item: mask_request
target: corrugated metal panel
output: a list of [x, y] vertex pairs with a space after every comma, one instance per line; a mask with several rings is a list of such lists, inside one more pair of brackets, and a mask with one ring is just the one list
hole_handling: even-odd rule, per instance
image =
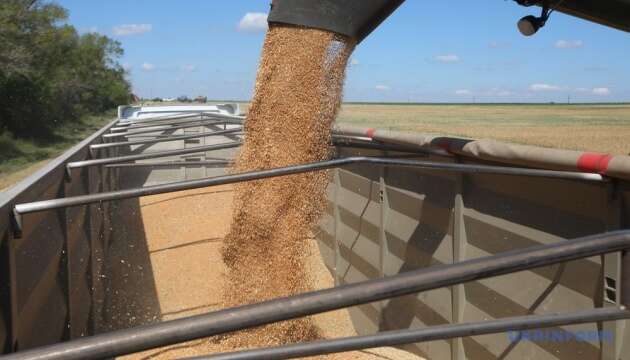
[[[22, 226], [23, 231], [21, 239], [15, 239], [8, 223], [0, 224], [2, 243], [2, 312], [0, 320], [0, 332], [3, 351], [13, 351], [67, 340], [71, 338], [90, 334], [93, 330], [91, 268], [92, 238], [103, 238], [105, 229], [102, 225], [92, 229], [91, 218], [96, 218], [99, 225], [108, 219], [106, 214], [93, 215], [88, 209], [79, 207], [65, 210], [50, 211], [24, 216]], [[65, 197], [73, 195], [82, 195], [107, 186], [115, 187], [115, 177], [110, 174], [97, 174], [91, 169], [72, 172], [72, 182], [66, 181], [65, 163], [74, 160], [83, 160], [89, 157], [87, 146], [100, 140], [100, 135], [114, 123], [112, 122], [25, 180], [0, 195], [0, 216], [8, 221], [14, 203]]]
[[[341, 284], [407, 271], [418, 268], [496, 254], [539, 244], [547, 244], [629, 226], [628, 220], [614, 220], [629, 214], [630, 188], [626, 183], [620, 186], [538, 178], [512, 177], [484, 174], [466, 175], [401, 168], [381, 168], [359, 165], [337, 170], [337, 188], [329, 192], [330, 208], [319, 238], [323, 245], [337, 257], [336, 276], [342, 279]], [[456, 322], [478, 321], [509, 316], [567, 311], [605, 306], [602, 258], [596, 257], [431, 291], [413, 296], [405, 296], [354, 310], [355, 327], [362, 333], [414, 327], [421, 327]], [[520, 359], [524, 358], [549, 359], [603, 359], [605, 354], [620, 354], [621, 345], [630, 343], [630, 333], [617, 325], [612, 325], [618, 335], [618, 342], [511, 342], [507, 334], [489, 335], [408, 345], [403, 348], [432, 359]], [[611, 328], [606, 324], [586, 324], [557, 328], [558, 331], [594, 331]], [[606, 276], [617, 277], [612, 260], [608, 260]], [[343, 156], [367, 152], [342, 149]], [[434, 161], [462, 161], [458, 159], [430, 157]], [[620, 194], [615, 201], [615, 188]]]

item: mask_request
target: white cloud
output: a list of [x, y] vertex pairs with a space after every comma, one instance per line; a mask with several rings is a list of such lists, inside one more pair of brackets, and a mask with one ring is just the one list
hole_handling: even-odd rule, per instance
[[500, 90], [495, 94], [498, 96], [510, 96], [515, 94], [511, 91], [507, 90]]
[[265, 13], [247, 12], [239, 22], [237, 28], [239, 31], [248, 32], [262, 32], [266, 31], [268, 26], [267, 19], [267, 14]]
[[611, 93], [610, 89], [605, 87], [600, 87], [598, 88], [594, 88], [592, 89], [592, 93], [596, 95], [604, 95], [602, 96], [608, 95]]
[[386, 85], [385, 85], [380, 84], [375, 86], [375, 89], [379, 91], [389, 91], [390, 89], [390, 87]]
[[532, 84], [529, 86], [529, 90], [534, 91], [556, 91], [561, 90], [561, 87], [554, 85], [542, 83], [535, 83], [537, 84]]
[[359, 61], [355, 58], [352, 58], [350, 64], [353, 66], [359, 65]]
[[455, 94], [458, 95], [470, 95], [472, 94], [470, 90], [464, 89], [459, 89], [455, 91]]
[[191, 64], [188, 64], [181, 67], [181, 70], [188, 72], [193, 72], [197, 70], [197, 68], [196, 66]]
[[124, 36], [141, 34], [146, 33], [152, 31], [152, 24], [126, 24], [113, 27], [113, 31], [114, 35], [120, 36]]
[[495, 97], [501, 97], [512, 96], [516, 95], [516, 93], [507, 89], [499, 87], [493, 87], [481, 92], [481, 95]]
[[578, 88], [576, 88], [575, 91], [578, 92], [584, 93], [585, 92], [589, 92], [589, 89], [588, 88], [580, 87]]
[[446, 54], [442, 55], [438, 55], [434, 57], [434, 60], [441, 63], [456, 63], [460, 61], [460, 59], [458, 55], [452, 54]]
[[144, 71], [151, 71], [155, 70], [156, 66], [153, 64], [145, 62], [141, 66]]
[[127, 71], [131, 70], [133, 66], [131, 65], [133, 64], [127, 63], [123, 63], [122, 66], [123, 69]]
[[583, 47], [584, 44], [582, 40], [557, 40], [554, 46], [557, 48], [562, 49], [572, 49], [579, 48]]

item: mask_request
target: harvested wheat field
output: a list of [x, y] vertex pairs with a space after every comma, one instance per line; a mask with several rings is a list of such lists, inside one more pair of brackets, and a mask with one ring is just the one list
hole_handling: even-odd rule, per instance
[[[522, 144], [574, 150], [596, 151], [606, 153], [626, 155], [630, 153], [630, 104], [610, 105], [562, 105], [540, 104], [524, 105], [516, 104], [496, 105], [426, 104], [394, 104], [346, 103], [341, 106], [341, 110], [337, 119], [338, 123], [360, 126], [465, 137], [477, 139], [486, 138]], [[241, 109], [246, 110], [249, 104], [241, 103]]]
[[522, 144], [577, 150], [595, 151], [616, 154], [630, 154], [630, 105], [447, 105], [365, 104], [344, 104], [337, 122], [342, 123], [363, 126], [467, 137], [476, 139], [487, 138]]
[[[175, 319], [220, 309], [226, 306], [223, 296], [231, 291], [227, 288], [230, 283], [220, 251], [231, 221], [234, 192], [231, 186], [216, 187], [145, 197], [140, 199], [140, 208], [149, 255], [151, 270], [154, 278], [156, 295], [159, 306], [159, 316], [162, 321]], [[126, 356], [121, 359], [172, 359], [233, 350], [237, 350], [229, 340], [229, 335], [189, 342]], [[312, 321], [321, 338], [331, 338], [356, 335], [346, 309], [314, 316]], [[304, 267], [314, 289], [333, 287], [333, 279], [321, 260], [316, 240], [309, 238], [305, 245], [306, 253]], [[420, 359], [414, 355], [394, 348], [381, 348], [326, 356], [320, 358], [333, 359]]]

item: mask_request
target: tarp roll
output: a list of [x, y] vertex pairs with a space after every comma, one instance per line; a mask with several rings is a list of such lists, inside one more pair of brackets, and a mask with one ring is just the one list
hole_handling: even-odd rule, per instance
[[479, 159], [514, 165], [545, 169], [597, 173], [610, 177], [630, 180], [630, 156], [549, 148], [536, 146], [507, 143], [489, 139], [482, 139], [478, 140], [418, 133], [341, 125], [337, 124], [332, 131], [338, 135], [355, 136], [367, 138], [384, 143], [412, 146], [423, 148], [431, 147], [444, 149], [453, 154]]

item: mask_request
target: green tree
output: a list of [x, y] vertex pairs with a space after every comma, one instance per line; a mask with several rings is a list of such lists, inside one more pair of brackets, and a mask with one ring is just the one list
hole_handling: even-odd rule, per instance
[[43, 138], [49, 136], [56, 126], [68, 121], [75, 121], [88, 113], [98, 113], [129, 101], [130, 87], [125, 77], [125, 72], [117, 62], [124, 52], [119, 43], [99, 34], [90, 33], [79, 35], [74, 27], [63, 23], [67, 18], [67, 11], [58, 5], [36, 0], [1, 0], [0, 5], [0, 63], [0, 132], [8, 131], [19, 137]]

